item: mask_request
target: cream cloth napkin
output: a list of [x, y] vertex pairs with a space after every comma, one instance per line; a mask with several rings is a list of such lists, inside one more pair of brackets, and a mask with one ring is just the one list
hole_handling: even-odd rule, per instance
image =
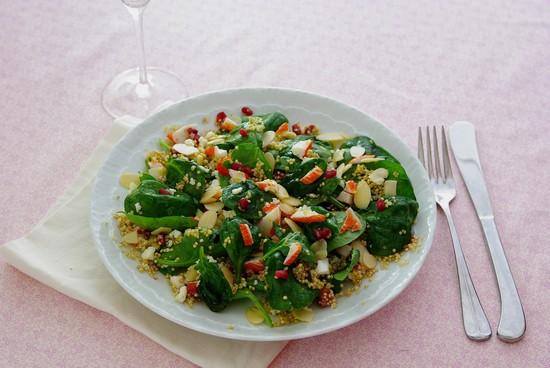
[[126, 117], [115, 121], [107, 135], [99, 144], [89, 159], [83, 166], [76, 179], [51, 209], [43, 220], [26, 236], [12, 241], [0, 247], [0, 255], [6, 262], [39, 281], [69, 296], [114, 316], [126, 324], [147, 336], [169, 350], [196, 364], [206, 367], [266, 367], [283, 348], [287, 342], [249, 342], [232, 340], [210, 336], [187, 329], [159, 316], [147, 309], [129, 295], [118, 285], [105, 268], [95, 250], [89, 226], [89, 207], [91, 188], [96, 173], [114, 145], [136, 122], [134, 118]]

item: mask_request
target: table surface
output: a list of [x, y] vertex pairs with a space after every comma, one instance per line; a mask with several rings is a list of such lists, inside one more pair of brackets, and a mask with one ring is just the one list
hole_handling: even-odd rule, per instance
[[[291, 342], [272, 363], [272, 367], [305, 366], [322, 361], [326, 367], [355, 366], [550, 366], [550, 284], [548, 238], [550, 150], [547, 124], [550, 118], [550, 4], [546, 1], [374, 1], [321, 2], [302, 0], [216, 2], [212, 0], [154, 0], [145, 13], [146, 46], [149, 65], [166, 67], [184, 78], [191, 94], [239, 86], [278, 86], [307, 90], [336, 98], [357, 107], [380, 119], [415, 148], [416, 126], [467, 119], [476, 125], [482, 162], [504, 244], [524, 305], [528, 326], [524, 340], [510, 346], [495, 338], [483, 343], [469, 342], [462, 331], [455, 266], [449, 235], [442, 215], [438, 219], [438, 228], [431, 254], [410, 287], [388, 306], [362, 322], [328, 335]], [[114, 74], [136, 64], [136, 50], [131, 20], [119, 1], [35, 1], [3, 1], [0, 9], [1, 123], [0, 244], [25, 234], [40, 220], [73, 179], [79, 167], [107, 131], [112, 121], [99, 105], [102, 89]], [[0, 261], [0, 355], [6, 367], [99, 366], [187, 367], [191, 365], [110, 316], [62, 295]], [[499, 298], [489, 256], [471, 203], [459, 179], [458, 195], [452, 207], [471, 273], [494, 330], [499, 318]]]

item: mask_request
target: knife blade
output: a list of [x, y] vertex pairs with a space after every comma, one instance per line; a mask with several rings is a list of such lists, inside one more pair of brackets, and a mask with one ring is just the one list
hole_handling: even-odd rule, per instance
[[521, 302], [498, 232], [494, 218], [494, 214], [479, 158], [475, 133], [475, 127], [469, 122], [459, 121], [449, 126], [449, 138], [456, 162], [461, 173], [479, 218], [491, 257], [501, 299], [501, 312], [497, 335], [500, 339], [506, 342], [514, 342], [519, 340], [523, 337], [526, 326], [525, 317]]

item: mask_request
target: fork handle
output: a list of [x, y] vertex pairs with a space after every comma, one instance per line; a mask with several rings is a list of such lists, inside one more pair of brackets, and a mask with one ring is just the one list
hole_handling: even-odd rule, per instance
[[439, 204], [445, 214], [448, 222], [454, 250], [458, 275], [462, 309], [462, 313], [465, 333], [471, 339], [477, 341], [483, 341], [489, 339], [492, 333], [490, 325], [481, 304], [470, 276], [468, 268], [462, 250], [458, 236], [448, 204]]

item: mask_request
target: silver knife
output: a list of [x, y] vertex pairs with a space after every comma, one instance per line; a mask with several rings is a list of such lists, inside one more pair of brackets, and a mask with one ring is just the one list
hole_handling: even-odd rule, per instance
[[451, 125], [449, 129], [450, 142], [453, 150], [454, 156], [466, 185], [484, 232], [496, 276], [501, 302], [501, 311], [497, 334], [500, 339], [506, 342], [514, 342], [519, 340], [523, 337], [526, 327], [525, 317], [520, 298], [513, 279], [497, 229], [489, 196], [479, 159], [474, 126], [468, 122], [459, 121]]

